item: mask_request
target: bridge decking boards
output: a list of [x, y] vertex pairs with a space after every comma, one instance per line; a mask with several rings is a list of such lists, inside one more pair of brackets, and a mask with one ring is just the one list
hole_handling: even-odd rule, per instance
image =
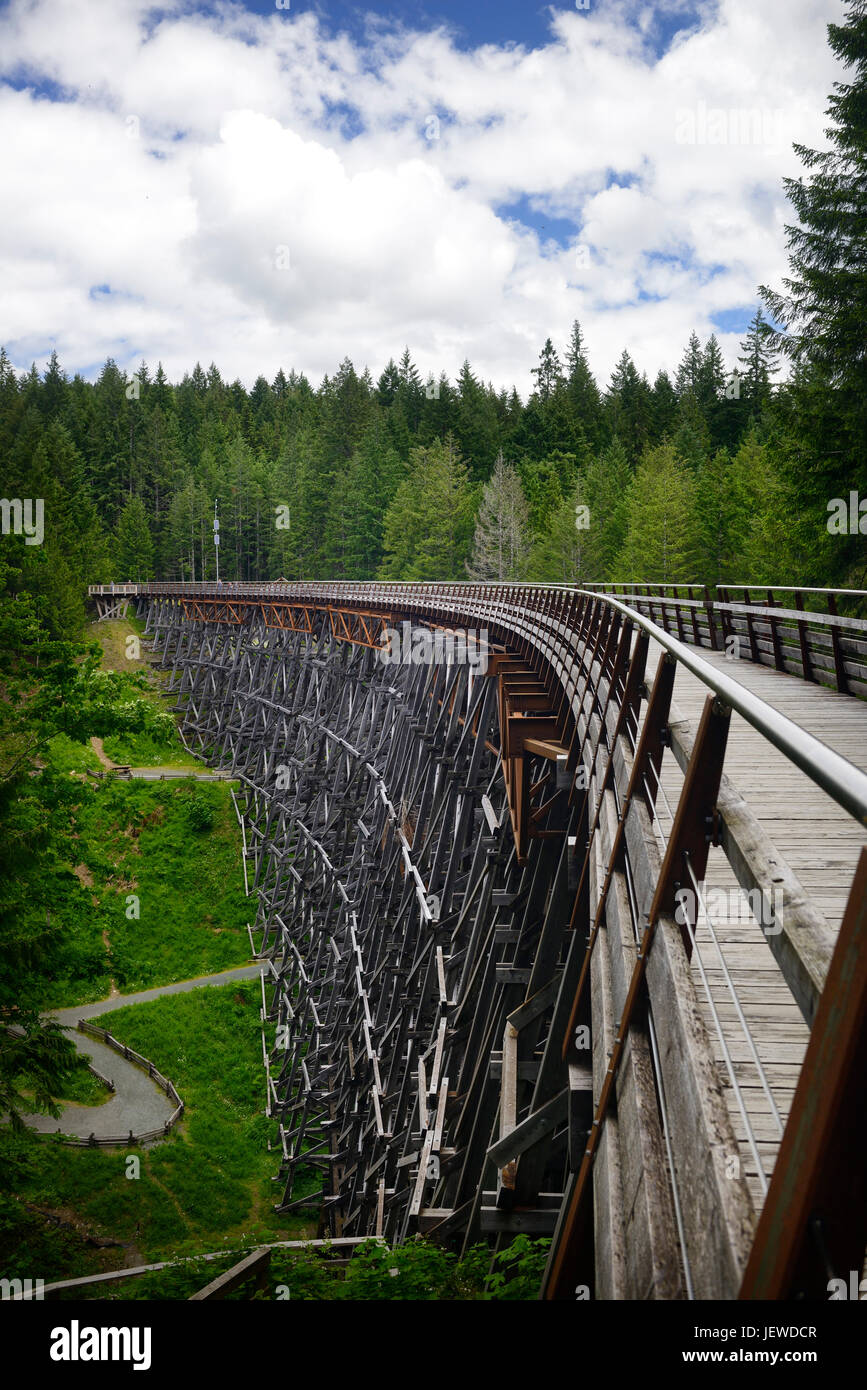
[[[727, 778], [735, 785], [834, 933], [838, 930], [867, 832], [737, 714], [733, 716], [725, 762]], [[724, 916], [714, 914], [723, 953], [784, 1125], [788, 1114], [810, 1033], [757, 923], [745, 912], [743, 921], [726, 922]], [[701, 651], [702, 659], [723, 670], [862, 769], [867, 772], [867, 703], [748, 661], [727, 659], [723, 653]], [[760, 1083], [705, 923], [701, 922], [695, 935], [706, 963], [706, 972], [747, 1102], [746, 1106], [768, 1178], [772, 1173], [781, 1137]], [[758, 1214], [764, 1199], [753, 1156], [728, 1076], [696, 962], [692, 970], [739, 1144], [739, 1155]], [[708, 690], [690, 671], [678, 667], [671, 715], [697, 723]], [[711, 850], [706, 878], [709, 889], [737, 891], [737, 881], [722, 850]], [[683, 777], [669, 755], [664, 764], [663, 787], [674, 805]], [[651, 666], [660, 658], [661, 647], [651, 643]]]
[[[822, 993], [867, 831], [867, 703], [769, 667], [686, 646], [609, 596], [552, 586], [286, 583], [128, 586], [164, 666], [191, 746], [241, 781], [238, 809], [263, 961], [262, 1022], [278, 1030], [270, 1050], [263, 1030], [265, 1087], [285, 1211], [319, 1203], [321, 1231], [404, 1240], [417, 1230], [464, 1250], [483, 1237], [500, 1246], [521, 1229], [553, 1236], [543, 1296], [571, 1300], [582, 1283], [598, 1298], [735, 1298], [756, 1255], [758, 1220], [776, 1164], [764, 1228], [779, 1210], [780, 1125], [803, 1132], [802, 1074], [835, 1083], [839, 1038], [816, 1063]], [[484, 633], [487, 669], [456, 663], [391, 664], [380, 660], [383, 624]], [[802, 763], [817, 768], [839, 804], [772, 744], [789, 739], [776, 710], [827, 746], [794, 739]], [[691, 873], [707, 898], [723, 964], [703, 914], [681, 916]], [[769, 895], [770, 934], [754, 918], [744, 891]], [[858, 1216], [844, 1249], [854, 1265], [864, 1253]], [[850, 952], [860, 930], [850, 903], [841, 940]], [[751, 708], [746, 689], [767, 703]]]

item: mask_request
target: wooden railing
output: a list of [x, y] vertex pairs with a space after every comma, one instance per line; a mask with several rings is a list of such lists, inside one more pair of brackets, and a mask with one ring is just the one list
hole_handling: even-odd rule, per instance
[[[104, 1043], [133, 1064], [139, 1066], [174, 1103], [176, 1108], [162, 1126], [148, 1130], [136, 1132], [130, 1130], [126, 1135], [108, 1136], [98, 1136], [93, 1133], [86, 1138], [62, 1136], [62, 1143], [77, 1147], [132, 1147], [167, 1135], [184, 1112], [184, 1105], [173, 1083], [159, 1072], [152, 1062], [116, 1038], [105, 1029], [80, 1019], [77, 1025], [79, 1031]], [[113, 1083], [104, 1081], [113, 1090], [117, 1090]]]
[[690, 644], [726, 652], [730, 656], [760, 663], [841, 692], [866, 697], [867, 689], [867, 591], [736, 585], [705, 586], [685, 584], [605, 584], [584, 586], [595, 592], [610, 594], [645, 615], [669, 633]]
[[[734, 658], [751, 660], [846, 693], [867, 698], [867, 591], [784, 586], [620, 583], [583, 583], [583, 589], [619, 599], [683, 642], [725, 652]], [[132, 596], [160, 593], [166, 596], [216, 598], [256, 596], [277, 601], [302, 589], [314, 595], [333, 586], [325, 581], [231, 581], [197, 584], [178, 582], [132, 583], [90, 586], [91, 597]], [[539, 592], [539, 587], [520, 584], [478, 585], [454, 582], [436, 587], [440, 592], [469, 595], [480, 587], [514, 593], [516, 598]], [[356, 590], [389, 587], [361, 584], [342, 587]], [[567, 585], [545, 585], [544, 591], [569, 590]]]

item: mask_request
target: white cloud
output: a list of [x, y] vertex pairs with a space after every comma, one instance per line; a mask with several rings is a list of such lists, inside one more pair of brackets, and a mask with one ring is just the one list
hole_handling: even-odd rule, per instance
[[[758, 282], [777, 282], [785, 271], [783, 175], [800, 172], [791, 143], [822, 144], [827, 96], [837, 72], [826, 42], [826, 24], [839, 16], [835, 0], [707, 0], [702, 24], [657, 59], [649, 45], [654, 7], [610, 0], [587, 13], [552, 11], [550, 42], [532, 51], [508, 44], [461, 52], [444, 31], [409, 33], [374, 23], [369, 44], [324, 32], [312, 13], [257, 16], [227, 2], [206, 19], [178, 0], [154, 14], [139, 0], [13, 0], [0, 21], [1, 73], [16, 86], [0, 87], [0, 135], [8, 213], [0, 224], [1, 334], [19, 366], [57, 346], [65, 367], [89, 366], [108, 353], [130, 366], [142, 355], [177, 376], [199, 358], [247, 381], [292, 365], [316, 378], [347, 355], [376, 372], [408, 342], [422, 370], [456, 372], [466, 355], [483, 378], [528, 390], [530, 368], [546, 335], [563, 346], [573, 317], [581, 318], [596, 371], [604, 381], [625, 345], [651, 377], [660, 365], [674, 366], [691, 328], [707, 334], [713, 313], [753, 302]], [[566, 249], [496, 210], [523, 197], [550, 216], [574, 220], [574, 239]], [[577, 244], [589, 247], [590, 265], [576, 264]], [[733, 359], [738, 339], [719, 335]]]

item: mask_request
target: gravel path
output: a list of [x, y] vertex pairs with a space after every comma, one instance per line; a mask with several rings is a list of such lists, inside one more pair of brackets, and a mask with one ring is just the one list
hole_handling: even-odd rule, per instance
[[[226, 771], [201, 771], [197, 768], [177, 768], [158, 765], [150, 767], [132, 767], [126, 775], [132, 778], [144, 780], [168, 780], [189, 777], [203, 781], [235, 781], [239, 780]], [[123, 765], [115, 763], [105, 752], [102, 738], [92, 736], [89, 743], [104, 769], [112, 771]]]
[[[106, 1103], [93, 1108], [71, 1103], [65, 1106], [60, 1120], [42, 1114], [23, 1116], [29, 1127], [41, 1132], [60, 1132], [82, 1138], [113, 1136], [149, 1130], [164, 1124], [174, 1109], [172, 1102], [144, 1071], [101, 1042], [75, 1030], [78, 1019], [93, 1020], [120, 1007], [152, 1001], [163, 996], [183, 993], [206, 986], [216, 986], [258, 977], [261, 966], [254, 964], [126, 995], [117, 995], [98, 1002], [52, 1011], [51, 1018], [74, 1029], [69, 1034], [79, 1053], [88, 1055], [96, 1069], [115, 1083], [116, 1091]], [[158, 1069], [162, 1070], [159, 1058], [151, 1058]]]

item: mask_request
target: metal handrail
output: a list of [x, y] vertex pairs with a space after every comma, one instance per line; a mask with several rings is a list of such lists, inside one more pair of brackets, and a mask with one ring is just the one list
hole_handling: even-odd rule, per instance
[[[357, 603], [378, 599], [438, 598], [441, 606], [451, 606], [449, 590], [472, 588], [477, 591], [471, 596], [481, 603], [494, 602], [505, 587], [514, 595], [552, 592], [604, 602], [647, 633], [665, 650], [745, 720], [861, 824], [867, 825], [867, 774], [728, 675], [717, 670], [687, 646], [633, 608], [610, 595], [566, 585], [538, 585], [510, 582], [487, 585], [463, 580], [440, 584], [371, 581], [361, 584], [348, 581], [299, 581], [285, 582], [228, 581], [221, 584], [153, 583], [124, 586], [130, 591], [153, 594], [225, 597], [261, 594], [263, 598], [273, 595], [305, 601], [305, 596], [320, 593]], [[91, 592], [103, 590], [104, 586], [91, 586]]]
[[841, 589], [810, 587], [806, 587], [802, 585], [760, 584], [747, 584], [729, 581], [716, 585], [715, 588], [732, 589], [737, 588], [749, 590], [761, 589], [774, 591], [787, 592], [842, 595], [857, 597], [867, 597], [867, 590], [855, 589]]
[[641, 627], [704, 684], [714, 691], [724, 703], [733, 709], [851, 815], [867, 826], [867, 774], [735, 680], [694, 654], [690, 648], [665, 632], [649, 619], [615, 599], [593, 593], [594, 598], [601, 598]]
[[[312, 580], [274, 581], [228, 580], [219, 583], [180, 581], [116, 582], [112, 584], [90, 585], [87, 592], [91, 595], [106, 595], [141, 592], [156, 593], [224, 594], [233, 592], [282, 591], [294, 588], [329, 587], [340, 584], [355, 587], [363, 583], [364, 587], [394, 588], [394, 581], [340, 581]], [[702, 583], [627, 581], [586, 581], [580, 588], [597, 596], [600, 591], [645, 589], [676, 590], [757, 590], [809, 594], [827, 594], [867, 598], [867, 590], [823, 588], [795, 585], [745, 583], [732, 581], [707, 586]], [[496, 587], [520, 590], [537, 588], [575, 592], [574, 586], [553, 581], [538, 585], [523, 581], [501, 580], [496, 582]], [[401, 587], [422, 590], [442, 590], [443, 585], [400, 581]], [[450, 580], [449, 588], [479, 587], [479, 580]], [[640, 595], [636, 597], [651, 597], [658, 601], [664, 594]]]

